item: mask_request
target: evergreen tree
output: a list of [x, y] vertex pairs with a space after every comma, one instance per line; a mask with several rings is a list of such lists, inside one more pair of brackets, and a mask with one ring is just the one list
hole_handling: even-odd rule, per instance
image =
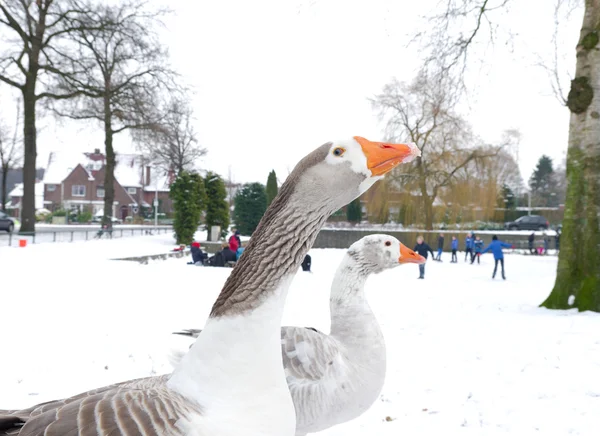
[[531, 192], [536, 206], [554, 206], [556, 195], [556, 181], [554, 172], [552, 159], [546, 155], [542, 155], [538, 162], [536, 167], [529, 181]]
[[174, 227], [177, 243], [187, 245], [191, 243], [200, 223], [201, 215], [205, 205], [206, 195], [202, 178], [198, 174], [182, 171], [170, 187], [170, 196], [173, 200], [173, 204], [175, 212]]
[[362, 219], [362, 208], [359, 197], [354, 200], [348, 204], [346, 211], [347, 221], [354, 223], [360, 223]]
[[502, 208], [511, 209], [516, 209], [516, 197], [512, 189], [507, 185], [503, 184], [502, 188], [499, 194], [498, 201], [498, 207]]
[[259, 183], [251, 183], [243, 186], [238, 192], [235, 197], [234, 220], [237, 228], [241, 234], [250, 236], [254, 232], [266, 210], [267, 206], [267, 194], [264, 186]]
[[207, 196], [206, 215], [206, 227], [209, 233], [209, 239], [210, 237], [210, 228], [213, 226], [221, 226], [221, 236], [223, 237], [227, 235], [229, 224], [229, 208], [227, 200], [227, 194], [224, 181], [217, 173], [208, 172], [205, 177], [204, 182]]
[[276, 172], [273, 169], [269, 174], [266, 186], [267, 206], [269, 206], [273, 200], [277, 195], [278, 191]]

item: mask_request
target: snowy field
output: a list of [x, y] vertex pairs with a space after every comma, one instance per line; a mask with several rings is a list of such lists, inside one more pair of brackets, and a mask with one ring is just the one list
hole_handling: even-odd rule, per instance
[[[599, 314], [549, 311], [537, 307], [550, 291], [555, 277], [556, 257], [506, 256], [507, 281], [491, 280], [492, 255], [484, 255], [482, 264], [450, 263], [448, 253], [444, 263], [428, 262], [425, 280], [417, 280], [418, 268], [412, 264], [370, 278], [367, 294], [384, 330], [388, 349], [388, 375], [380, 400], [360, 418], [322, 433], [327, 436], [388, 435], [600, 435], [600, 318]], [[2, 342], [0, 365], [0, 408], [19, 408], [127, 379], [170, 372], [169, 352], [188, 348], [188, 339], [170, 334], [177, 329], [201, 327], [230, 269], [189, 267], [184, 259], [161, 260], [148, 265], [108, 260], [120, 256], [165, 253], [175, 245], [169, 235], [120, 240], [48, 244], [18, 248], [0, 247], [0, 268], [2, 272], [0, 331]], [[311, 326], [328, 332], [328, 292], [333, 274], [344, 250], [312, 250], [313, 274], [300, 272], [294, 281], [284, 318], [285, 324]]]

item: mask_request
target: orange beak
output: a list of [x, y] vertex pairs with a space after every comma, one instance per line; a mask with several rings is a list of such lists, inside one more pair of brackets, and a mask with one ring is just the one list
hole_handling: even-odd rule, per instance
[[402, 264], [408, 263], [423, 264], [426, 262], [426, 259], [422, 256], [418, 254], [401, 243], [400, 246], [400, 254], [399, 263]]
[[373, 176], [381, 176], [385, 174], [401, 163], [406, 163], [411, 161], [416, 157], [421, 156], [420, 150], [413, 143], [403, 144], [394, 144], [370, 141], [362, 137], [356, 136], [353, 138], [360, 144], [367, 159], [367, 166]]

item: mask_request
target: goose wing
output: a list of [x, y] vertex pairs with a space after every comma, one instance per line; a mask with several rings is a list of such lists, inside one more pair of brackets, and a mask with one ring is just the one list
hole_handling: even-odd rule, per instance
[[333, 382], [348, 371], [342, 348], [337, 340], [312, 328], [290, 327], [283, 327], [281, 341], [283, 362], [288, 384], [294, 398], [296, 398], [297, 391], [322, 383]]
[[183, 431], [175, 425], [178, 420], [193, 414], [200, 414], [200, 407], [166, 387], [167, 376], [159, 376], [129, 381], [83, 393], [63, 400], [44, 403], [29, 409], [0, 414], [0, 435], [36, 436], [83, 435], [89, 434], [106, 436], [113, 435], [182, 435]]

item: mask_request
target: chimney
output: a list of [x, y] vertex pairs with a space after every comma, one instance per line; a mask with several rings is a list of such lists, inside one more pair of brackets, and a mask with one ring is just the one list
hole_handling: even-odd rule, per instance
[[146, 166], [146, 180], [145, 184], [146, 186], [150, 186], [151, 182], [151, 168], [150, 166]]
[[100, 149], [99, 148], [95, 148], [94, 150], [94, 154], [97, 155], [101, 154], [100, 153]]

